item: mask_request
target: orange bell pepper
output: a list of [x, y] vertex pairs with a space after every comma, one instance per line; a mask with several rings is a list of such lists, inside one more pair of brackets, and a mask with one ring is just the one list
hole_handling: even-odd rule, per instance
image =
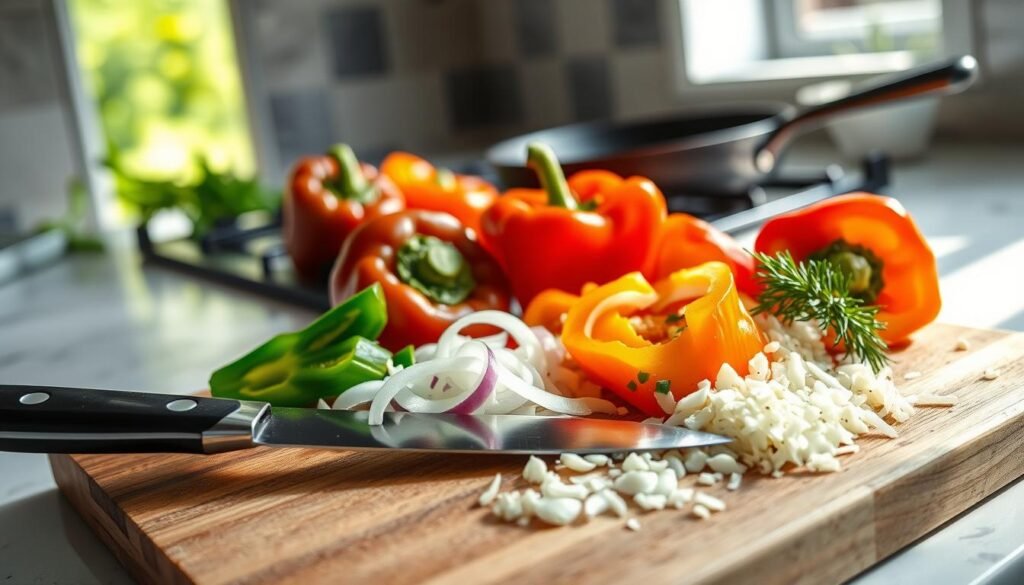
[[[535, 296], [525, 310], [523, 316], [523, 321], [530, 326], [543, 326], [553, 333], [558, 334], [562, 331], [565, 316], [573, 304], [578, 300], [580, 295], [570, 293], [556, 289], [548, 289]], [[593, 282], [583, 286], [582, 295], [597, 287]]]
[[479, 177], [457, 174], [442, 168], [436, 168], [429, 162], [415, 155], [403, 152], [392, 152], [382, 163], [381, 172], [393, 180], [405, 196], [407, 208], [446, 212], [454, 216], [476, 233], [480, 234], [480, 216], [498, 197], [497, 189], [490, 183]]
[[303, 158], [295, 166], [290, 175], [282, 206], [283, 239], [300, 279], [312, 282], [320, 281], [331, 268], [348, 234], [365, 220], [403, 210], [405, 206], [403, 195], [389, 178], [380, 174], [370, 165], [360, 164], [351, 148], [342, 143], [333, 147], [328, 154]]
[[746, 375], [749, 360], [762, 349], [765, 340], [753, 319], [742, 305], [729, 266], [720, 262], [709, 262], [693, 268], [680, 270], [651, 285], [636, 271], [583, 294], [568, 310], [561, 336], [567, 350], [588, 377], [650, 416], [665, 416], [655, 397], [655, 392], [670, 392], [678, 399], [694, 391], [702, 379], [714, 379], [723, 363], [728, 363], [741, 375]]
[[684, 213], [675, 213], [670, 215], [663, 225], [653, 258], [651, 268], [646, 275], [656, 281], [680, 269], [693, 267], [708, 261], [718, 261], [726, 263], [732, 270], [737, 286], [740, 291], [749, 295], [756, 295], [759, 289], [755, 276], [755, 262], [753, 256], [729, 235], [719, 230], [707, 222]]
[[905, 341], [910, 334], [934, 320], [941, 308], [937, 268], [934, 255], [912, 218], [896, 199], [866, 193], [856, 193], [831, 198], [800, 210], [776, 217], [765, 224], [755, 242], [755, 250], [771, 255], [787, 249], [797, 261], [809, 258], [829, 259], [851, 275], [851, 292], [869, 304], [877, 304], [880, 308], [877, 318], [887, 326], [878, 333], [886, 342], [893, 344]]
[[648, 261], [651, 250], [666, 213], [666, 205], [662, 194], [650, 180], [639, 177], [624, 179], [606, 171], [581, 171], [566, 181], [553, 152], [545, 145], [531, 144], [528, 151], [528, 162], [538, 173], [542, 189], [512, 189], [496, 201], [484, 214], [482, 222], [482, 244], [496, 256], [512, 283], [514, 293], [523, 306], [528, 305], [535, 295], [549, 288], [575, 293], [587, 282], [605, 283], [631, 271], [642, 270]]

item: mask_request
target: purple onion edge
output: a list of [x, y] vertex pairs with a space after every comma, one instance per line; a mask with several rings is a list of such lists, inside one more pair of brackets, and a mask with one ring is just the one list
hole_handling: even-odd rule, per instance
[[487, 356], [487, 360], [484, 372], [476, 387], [473, 391], [469, 393], [463, 401], [449, 409], [447, 412], [453, 414], [471, 414], [484, 404], [489, 397], [493, 394], [497, 385], [498, 376], [495, 365], [495, 357], [491, 349], [485, 346]]

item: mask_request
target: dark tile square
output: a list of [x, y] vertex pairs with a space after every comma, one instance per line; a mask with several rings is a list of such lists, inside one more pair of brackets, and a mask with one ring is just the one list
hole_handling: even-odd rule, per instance
[[523, 116], [523, 110], [518, 73], [513, 65], [501, 66], [477, 67], [452, 71], [445, 75], [445, 88], [449, 119], [455, 130], [464, 130], [486, 126], [521, 123]]
[[660, 45], [661, 37], [659, 18], [658, 0], [612, 0], [612, 21], [614, 29], [614, 38], [616, 46], [625, 48], [640, 47], [652, 47]]
[[539, 57], [552, 55], [557, 51], [558, 41], [556, 4], [549, 0], [517, 0], [513, 3], [515, 18], [515, 29], [518, 47], [521, 54], [528, 57]]
[[324, 152], [332, 143], [331, 125], [325, 92], [316, 90], [305, 92], [299, 92], [272, 94], [269, 98], [270, 114], [281, 164], [286, 170], [301, 156]]
[[571, 59], [566, 65], [569, 90], [570, 105], [575, 119], [579, 121], [610, 118], [613, 112], [609, 66], [607, 58], [603, 56], [589, 56]]
[[0, 14], [0, 109], [56, 101], [59, 95], [54, 75], [56, 64], [51, 58], [44, 4], [33, 2], [20, 7], [16, 4]]
[[17, 216], [15, 207], [11, 204], [0, 207], [0, 235], [4, 232], [13, 233], [17, 225]]
[[336, 78], [341, 79], [355, 77], [386, 74], [389, 66], [383, 15], [380, 8], [372, 6], [333, 9], [326, 13], [327, 35], [333, 72]]

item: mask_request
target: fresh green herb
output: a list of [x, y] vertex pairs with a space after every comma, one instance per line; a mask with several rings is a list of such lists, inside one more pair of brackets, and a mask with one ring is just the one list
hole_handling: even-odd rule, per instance
[[636, 391], [637, 389], [637, 383], [632, 380], [627, 384], [627, 388], [631, 391]]
[[787, 324], [796, 321], [816, 321], [823, 332], [831, 329], [835, 334], [837, 344], [841, 343], [848, 353], [867, 363], [877, 372], [888, 363], [887, 346], [877, 333], [885, 326], [876, 319], [880, 307], [868, 304], [850, 292], [850, 276], [843, 273], [837, 265], [827, 260], [808, 260], [797, 263], [787, 251], [774, 256], [761, 253], [753, 253], [759, 264], [757, 275], [764, 291], [759, 295], [755, 314], [769, 312]]
[[666, 316], [665, 321], [666, 324], [673, 324], [684, 320], [685, 316], [681, 314], [677, 313], [673, 313]]
[[68, 202], [67, 211], [61, 216], [55, 219], [42, 221], [36, 228], [36, 234], [51, 230], [62, 231], [66, 239], [68, 250], [76, 252], [96, 252], [103, 251], [104, 247], [103, 241], [94, 235], [88, 224], [88, 216], [89, 197], [85, 183], [77, 177], [73, 177], [68, 183]]
[[655, 385], [655, 392], [662, 394], [668, 394], [670, 390], [671, 384], [671, 380], [658, 380]]
[[842, 239], [838, 239], [825, 248], [809, 256], [813, 260], [825, 260], [831, 262], [844, 273], [850, 275], [850, 283], [849, 290], [853, 295], [861, 299], [867, 304], [873, 304], [884, 287], [883, 272], [883, 262], [873, 251], [864, 246], [849, 243]]
[[637, 376], [637, 380], [642, 384], [647, 382], [650, 376], [649, 372], [640, 371]]
[[276, 212], [280, 205], [281, 194], [268, 191], [254, 178], [241, 178], [230, 172], [214, 171], [203, 156], [196, 157], [197, 177], [191, 180], [181, 179], [162, 180], [140, 177], [127, 169], [117, 148], [112, 143], [108, 147], [108, 156], [104, 163], [112, 172], [118, 197], [136, 210], [145, 222], [158, 212], [167, 209], [181, 209], [193, 223], [193, 236], [200, 237], [220, 222], [232, 220], [243, 214], [256, 211], [270, 213]]

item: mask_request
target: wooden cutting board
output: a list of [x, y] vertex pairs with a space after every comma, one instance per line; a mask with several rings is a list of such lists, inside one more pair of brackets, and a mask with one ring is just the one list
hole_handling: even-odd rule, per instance
[[[504, 473], [506, 488], [518, 481], [524, 458], [258, 449], [207, 457], [183, 455], [51, 455], [53, 471], [61, 490], [132, 574], [143, 583], [254, 584], [299, 583], [621, 583], [819, 583], [845, 580], [878, 562], [1024, 474], [1024, 335], [935, 325], [923, 331], [911, 348], [895, 355], [898, 375], [915, 369], [925, 375], [902, 384], [906, 393], [956, 394], [961, 401], [953, 408], [922, 408], [903, 426], [897, 439], [866, 437], [860, 453], [844, 457], [844, 471], [832, 474], [792, 474], [780, 479], [747, 477], [738, 492], [709, 488], [728, 503], [728, 510], [702, 522], [676, 510], [640, 514], [641, 532], [626, 531], [621, 520], [601, 518], [569, 528], [520, 527], [498, 523], [473, 503], [496, 471]], [[992, 367], [1002, 372], [994, 381], [983, 380], [982, 373]], [[968, 339], [970, 351], [954, 352], [957, 338]]]

